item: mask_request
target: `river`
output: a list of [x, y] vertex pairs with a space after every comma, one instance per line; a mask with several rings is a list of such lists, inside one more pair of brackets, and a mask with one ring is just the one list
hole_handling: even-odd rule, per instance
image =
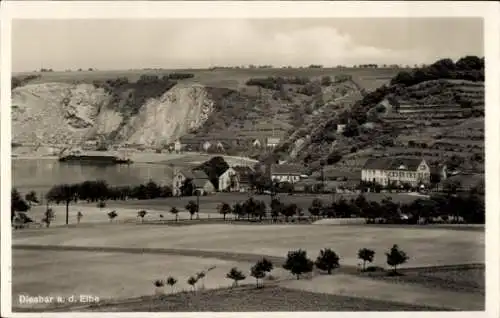
[[105, 180], [111, 185], [136, 185], [152, 180], [161, 184], [168, 184], [172, 174], [170, 167], [166, 165], [142, 163], [134, 163], [130, 165], [111, 165], [103, 166], [70, 164], [60, 163], [55, 159], [12, 159], [12, 182], [13, 186], [23, 193], [33, 190], [42, 195], [48, 191], [53, 185], [65, 183], [77, 183], [89, 180]]

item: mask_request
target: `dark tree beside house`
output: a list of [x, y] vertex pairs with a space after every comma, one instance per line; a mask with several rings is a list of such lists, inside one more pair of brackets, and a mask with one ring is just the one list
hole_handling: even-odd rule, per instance
[[194, 215], [198, 210], [198, 206], [196, 202], [192, 200], [190, 200], [186, 206], [185, 205], [185, 209], [190, 213], [190, 220], [192, 220]]
[[76, 202], [78, 198], [77, 196], [78, 190], [78, 184], [63, 184], [52, 187], [46, 195], [46, 199], [50, 202], [56, 202], [57, 205], [61, 202], [64, 202], [66, 206], [66, 226], [69, 222], [69, 206], [71, 202]]
[[229, 164], [225, 161], [223, 157], [219, 156], [215, 156], [210, 159], [199, 166], [196, 169], [204, 171], [208, 175], [209, 179], [214, 185], [218, 190], [218, 178], [229, 168]]

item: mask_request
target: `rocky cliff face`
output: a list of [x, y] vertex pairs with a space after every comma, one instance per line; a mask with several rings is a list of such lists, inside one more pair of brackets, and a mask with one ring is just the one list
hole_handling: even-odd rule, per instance
[[138, 115], [132, 118], [122, 129], [118, 137], [119, 141], [135, 144], [140, 144], [156, 146], [171, 142], [185, 134], [191, 129], [199, 128], [207, 119], [209, 115], [213, 110], [214, 105], [213, 101], [208, 98], [206, 90], [203, 86], [175, 87], [157, 99], [150, 99], [141, 109]]
[[116, 100], [112, 103], [112, 96], [109, 91], [90, 84], [45, 83], [28, 85], [15, 88], [12, 92], [12, 136], [15, 143], [30, 145], [77, 145], [91, 139], [106, 140], [114, 144], [121, 144], [128, 143], [152, 146], [168, 142], [172, 142], [190, 129], [199, 127], [206, 121], [213, 109], [213, 102], [209, 97], [205, 88], [200, 85], [175, 86], [159, 97], [146, 99], [143, 105], [138, 105], [139, 111], [132, 115], [115, 106]]

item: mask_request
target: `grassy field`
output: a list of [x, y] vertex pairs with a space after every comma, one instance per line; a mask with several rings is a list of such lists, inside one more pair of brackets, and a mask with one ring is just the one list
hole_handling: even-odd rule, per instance
[[[299, 233], [296, 225], [273, 225], [263, 226], [241, 225], [198, 225], [177, 227], [161, 225], [101, 224], [63, 228], [33, 229], [13, 232], [13, 305], [19, 308], [43, 308], [19, 304], [19, 294], [52, 296], [89, 295], [96, 296], [103, 300], [116, 300], [153, 294], [155, 290], [152, 281], [171, 275], [179, 279], [174, 291], [190, 290], [185, 280], [191, 275], [214, 266], [202, 284], [208, 289], [226, 287], [232, 283], [224, 276], [234, 265], [247, 274], [253, 262], [267, 254], [277, 267], [271, 272], [275, 280], [264, 283], [289, 288], [278, 292], [277, 299], [303, 297], [311, 302], [323, 300], [315, 309], [295, 301], [286, 302], [269, 299], [263, 303], [266, 310], [348, 310], [365, 310], [416, 309], [420, 306], [443, 307], [454, 309], [478, 309], [484, 301], [484, 293], [470, 293], [410, 283], [396, 284], [388, 281], [350, 275], [349, 267], [355, 269], [359, 262], [356, 258], [357, 249], [364, 247], [376, 250], [375, 265], [385, 267], [383, 253], [395, 242], [409, 254], [410, 260], [404, 268], [471, 263], [484, 263], [484, 232], [424, 228], [393, 228], [370, 226], [333, 226], [301, 225]], [[323, 247], [333, 248], [341, 257], [341, 270], [333, 276], [318, 275], [298, 281], [279, 267], [289, 250], [301, 248], [307, 250], [309, 257], [314, 259]], [[152, 302], [153, 308], [166, 311], [207, 310], [255, 310], [251, 302], [247, 305], [237, 305], [237, 297], [226, 296], [228, 303], [220, 301], [219, 293], [228, 293], [223, 291], [171, 296], [173, 307], [164, 303]], [[148, 310], [149, 302], [132, 305], [105, 306], [94, 310]], [[246, 295], [261, 293], [268, 296], [267, 291], [250, 290]], [[404, 303], [406, 307], [399, 307], [391, 302]], [[253, 284], [253, 277], [242, 282]]]
[[96, 80], [102, 80], [113, 79], [119, 77], [126, 77], [131, 81], [137, 81], [141, 75], [154, 75], [161, 76], [170, 74], [175, 72], [182, 73], [191, 73], [195, 75], [193, 78], [180, 81], [187, 84], [194, 83], [199, 83], [208, 86], [236, 89], [245, 84], [248, 79], [252, 77], [257, 77], [280, 76], [284, 77], [293, 76], [305, 76], [313, 78], [319, 78], [326, 75], [333, 76], [341, 74], [345, 74], [352, 75], [354, 80], [362, 87], [368, 90], [377, 88], [386, 83], [402, 69], [383, 68], [379, 69], [368, 69], [348, 68], [344, 69], [332, 68], [274, 68], [272, 69], [214, 69], [216, 70], [202, 69], [168, 70], [147, 70], [99, 71], [65, 72], [25, 73], [13, 74], [21, 76], [37, 74], [42, 74], [41, 78], [32, 81], [29, 83], [66, 82], [72, 82], [77, 81], [91, 83]]
[[328, 247], [334, 249], [342, 258], [342, 265], [358, 266], [357, 250], [366, 247], [375, 250], [377, 254], [374, 265], [385, 266], [384, 252], [394, 244], [400, 245], [410, 256], [410, 260], [405, 266], [410, 267], [419, 266], [448, 265], [484, 262], [484, 232], [454, 230], [420, 227], [411, 228], [381, 227], [357, 225], [330, 226], [322, 225], [268, 225], [264, 226], [223, 224], [215, 224], [184, 226], [117, 224], [77, 226], [68, 228], [35, 229], [23, 231], [14, 231], [12, 244], [62, 246], [81, 246], [94, 247], [172, 249], [194, 251], [198, 250], [228, 253], [241, 253], [284, 257], [289, 250], [301, 248], [307, 250], [312, 257], [316, 256], [322, 248]]

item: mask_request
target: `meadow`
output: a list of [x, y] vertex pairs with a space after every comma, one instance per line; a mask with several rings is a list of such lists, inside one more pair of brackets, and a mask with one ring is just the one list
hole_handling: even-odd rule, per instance
[[[215, 266], [198, 285], [210, 289], [229, 287], [232, 282], [224, 277], [231, 267], [238, 267], [248, 277], [250, 266], [262, 256], [267, 256], [276, 264], [272, 274], [273, 279], [264, 283], [298, 292], [312, 292], [318, 297], [322, 295], [335, 295], [341, 297], [362, 297], [356, 303], [361, 306], [364, 300], [400, 302], [409, 306], [443, 307], [455, 309], [479, 309], [484, 301], [484, 295], [467, 293], [448, 289], [436, 289], [418, 284], [397, 283], [354, 275], [348, 270], [358, 268], [357, 250], [366, 247], [376, 251], [374, 266], [386, 267], [384, 253], [393, 244], [397, 244], [411, 257], [403, 269], [428, 266], [484, 263], [484, 232], [451, 230], [426, 227], [414, 228], [388, 228], [372, 226], [347, 225], [343, 226], [309, 225], [271, 225], [264, 226], [220, 224], [214, 225], [171, 226], [144, 224], [108, 224], [104, 223], [52, 228], [30, 229], [13, 232], [13, 303], [16, 308], [36, 308], [16, 303], [20, 294], [37, 295], [94, 295], [105, 301], [114, 301], [154, 294], [153, 280], [173, 276], [179, 279], [174, 292], [187, 291], [192, 288], [185, 282], [189, 276]], [[309, 275], [298, 281], [280, 266], [288, 251], [301, 248], [306, 250], [310, 258], [315, 259], [321, 248], [333, 248], [341, 258], [341, 268], [333, 275]], [[184, 310], [193, 310], [202, 305], [184, 305]], [[242, 284], [254, 284], [255, 280], [249, 277]], [[187, 297], [208, 297], [200, 291], [200, 295]], [[213, 302], [207, 309], [216, 306], [217, 302]], [[165, 292], [170, 293], [169, 287], [165, 286]], [[264, 288], [263, 294], [270, 292]], [[144, 309], [144, 303], [139, 309]]]
[[192, 78], [180, 81], [186, 84], [199, 83], [207, 86], [224, 88], [237, 89], [244, 85], [249, 78], [256, 77], [280, 76], [284, 77], [299, 76], [314, 78], [319, 78], [323, 76], [332, 76], [340, 74], [352, 75], [354, 80], [362, 87], [368, 90], [375, 89], [386, 83], [400, 71], [405, 69], [387, 68], [372, 69], [366, 68], [257, 68], [253, 69], [247, 68], [231, 69], [189, 69], [169, 70], [165, 69], [147, 70], [106, 70], [84, 71], [61, 72], [57, 71], [53, 72], [30, 72], [14, 74], [14, 76], [41, 75], [41, 77], [30, 82], [34, 84], [38, 83], [61, 82], [76, 82], [91, 83], [94, 81], [113, 79], [119, 77], [126, 77], [131, 81], [137, 81], [141, 75], [155, 75], [159, 77], [173, 73], [191, 73], [196, 75]]

